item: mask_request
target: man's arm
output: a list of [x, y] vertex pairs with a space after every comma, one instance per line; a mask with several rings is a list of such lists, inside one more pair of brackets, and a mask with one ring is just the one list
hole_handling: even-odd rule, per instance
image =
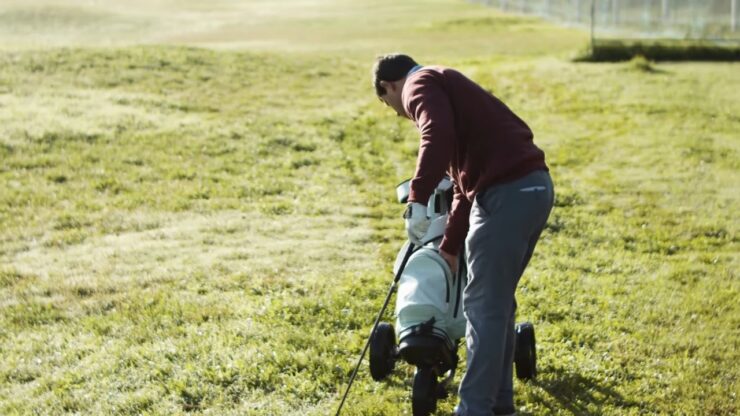
[[416, 202], [426, 206], [430, 197], [448, 169], [454, 150], [455, 137], [453, 112], [448, 96], [437, 80], [430, 74], [423, 73], [418, 75], [406, 85], [403, 98], [404, 106], [407, 112], [415, 122], [420, 132], [421, 136], [415, 174], [411, 181], [410, 186], [409, 202]]
[[469, 228], [469, 216], [472, 204], [462, 192], [458, 186], [456, 181], [453, 181], [453, 187], [454, 195], [451, 210], [448, 217], [444, 237], [440, 245], [440, 250], [450, 255], [456, 256], [461, 249]]

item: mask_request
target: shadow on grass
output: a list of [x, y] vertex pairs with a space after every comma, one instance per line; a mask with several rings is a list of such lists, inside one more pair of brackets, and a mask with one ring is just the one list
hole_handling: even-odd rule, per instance
[[[644, 405], [633, 400], [624, 397], [610, 386], [594, 378], [582, 375], [566, 369], [557, 368], [555, 369], [547, 369], [548, 376], [546, 380], [541, 379], [533, 382], [534, 386], [539, 387], [542, 393], [536, 393], [537, 399], [545, 407], [554, 412], [561, 410], [566, 410], [574, 415], [602, 415], [605, 408], [622, 409], [626, 414], [630, 408], [645, 411]], [[524, 411], [518, 411], [519, 415], [533, 416], [535, 414]]]
[[[537, 411], [527, 411], [526, 406], [518, 409], [517, 414], [521, 416], [534, 416], [542, 414], [542, 407], [548, 409], [547, 414], [555, 414], [563, 411], [567, 414], [578, 415], [601, 415], [608, 410], [620, 414], [632, 411], [653, 413], [645, 404], [626, 398], [610, 384], [593, 377], [588, 377], [568, 369], [560, 368], [544, 368], [542, 377], [526, 383], [531, 388], [528, 401], [537, 403]], [[413, 377], [410, 370], [405, 368], [406, 364], [397, 365], [393, 375], [379, 382], [392, 389], [397, 389], [408, 392], [410, 398], [413, 387]], [[445, 400], [452, 398], [457, 403], [458, 380], [446, 387], [447, 396], [438, 399]]]
[[[602, 415], [606, 409], [622, 411], [619, 413], [629, 413], [630, 409], [644, 412], [653, 413], [645, 404], [626, 398], [611, 386], [592, 377], [585, 376], [570, 370], [561, 368], [549, 368], [544, 370], [547, 377], [528, 382], [532, 389], [532, 395], [529, 399], [538, 403], [539, 410], [532, 412], [522, 408], [518, 409], [517, 414], [521, 416], [535, 416], [542, 413], [542, 407], [548, 408], [548, 414], [554, 414], [565, 410], [566, 414], [579, 415]], [[389, 388], [407, 391], [410, 396], [413, 385], [413, 377], [401, 369], [397, 368], [393, 375], [381, 381]], [[453, 397], [457, 401], [458, 382], [453, 382], [446, 388], [448, 395], [438, 400], [445, 400]]]
[[596, 40], [589, 51], [575, 58], [575, 62], [609, 62], [628, 61], [638, 55], [654, 61], [720, 61], [735, 62], [740, 61], [740, 43], [734, 42], [721, 43], [705, 41], [677, 40], [641, 40], [602, 39]]

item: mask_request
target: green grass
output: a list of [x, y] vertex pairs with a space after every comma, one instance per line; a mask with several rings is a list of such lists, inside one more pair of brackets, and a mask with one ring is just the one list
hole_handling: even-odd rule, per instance
[[[740, 328], [738, 234], [740, 77], [736, 63], [573, 63], [568, 59], [587, 43], [585, 34], [455, 1], [373, 2], [326, 2], [310, 5], [299, 2], [268, 6], [263, 20], [235, 30], [228, 13], [247, 13], [260, 4], [222, 2], [206, 7], [194, 1], [178, 9], [164, 1], [142, 6], [151, 31], [138, 35], [116, 25], [123, 44], [141, 35], [150, 43], [181, 42], [161, 34], [182, 10], [216, 13], [222, 24], [205, 31], [182, 29], [188, 43], [219, 48], [166, 45], [102, 47], [92, 23], [65, 39], [66, 24], [44, 26], [67, 46], [6, 48], [0, 60], [0, 414], [146, 414], [333, 415], [390, 282], [391, 263], [403, 240], [402, 209], [395, 201], [394, 186], [412, 173], [418, 137], [411, 124], [396, 117], [376, 100], [368, 77], [375, 53], [404, 49], [424, 62], [455, 66], [503, 99], [530, 124], [547, 157], [557, 189], [556, 207], [519, 290], [520, 318], [536, 324], [540, 375], [536, 382], [516, 384], [518, 404], [523, 415], [737, 414]], [[344, 415], [409, 415], [412, 368], [402, 364], [387, 382], [372, 382], [365, 361]], [[52, 18], [77, 24], [94, 13], [127, 13], [110, 7], [91, 10]], [[455, 396], [440, 402], [440, 414], [453, 410]], [[16, 4], [12, 16], [35, 16]], [[18, 40], [18, 34], [0, 34], [0, 39]]]

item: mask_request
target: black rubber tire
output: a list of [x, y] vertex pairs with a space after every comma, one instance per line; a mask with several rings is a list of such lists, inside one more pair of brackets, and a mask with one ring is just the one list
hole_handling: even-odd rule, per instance
[[445, 385], [438, 383], [436, 387], [436, 398], [441, 400], [445, 399], [449, 397], [449, 392], [446, 385]]
[[423, 368], [418, 368], [414, 377], [412, 393], [412, 412], [413, 416], [428, 416], [435, 412], [437, 400], [437, 386], [438, 382], [436, 372], [433, 368], [425, 367]]
[[536, 343], [534, 330], [534, 326], [528, 322], [516, 324], [515, 332], [516, 336], [515, 352], [514, 357], [517, 378], [523, 380], [531, 380], [535, 378], [537, 373], [536, 362]]
[[381, 381], [391, 374], [395, 366], [396, 353], [395, 332], [392, 325], [385, 322], [381, 322], [376, 329], [371, 338], [369, 350], [370, 356], [369, 358], [371, 375], [374, 380]]

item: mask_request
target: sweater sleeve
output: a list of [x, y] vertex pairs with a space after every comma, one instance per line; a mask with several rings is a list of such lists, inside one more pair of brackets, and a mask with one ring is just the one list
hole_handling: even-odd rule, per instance
[[469, 217], [472, 204], [462, 192], [458, 186], [456, 181], [453, 181], [453, 198], [451, 210], [448, 217], [444, 237], [440, 245], [440, 249], [452, 255], [457, 255], [462, 246], [467, 234], [469, 226]]
[[440, 182], [449, 166], [453, 154], [455, 141], [454, 116], [449, 98], [437, 79], [425, 73], [416, 76], [405, 85], [403, 96], [403, 101], [405, 109], [410, 117], [415, 121], [421, 136], [415, 174], [411, 181], [410, 186], [409, 202], [415, 202], [426, 205], [434, 190]]

